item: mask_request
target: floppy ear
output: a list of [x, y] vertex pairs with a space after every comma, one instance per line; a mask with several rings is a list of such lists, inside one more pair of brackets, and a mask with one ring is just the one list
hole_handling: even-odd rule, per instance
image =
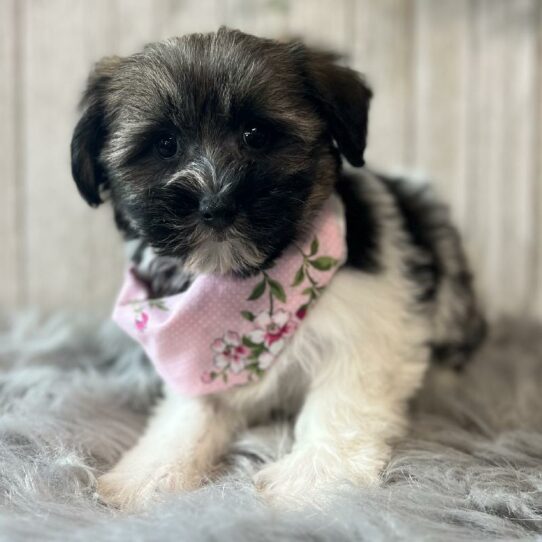
[[352, 165], [359, 167], [364, 165], [364, 151], [366, 146], [369, 108], [372, 92], [360, 74], [353, 70], [337, 64], [338, 56], [327, 52], [309, 49], [298, 44], [298, 48], [303, 56], [304, 75], [310, 96], [315, 102], [320, 112], [329, 125], [331, 135], [335, 141], [339, 150]]
[[105, 115], [105, 98], [110, 80], [120, 63], [120, 57], [108, 57], [99, 62], [91, 73], [80, 105], [82, 115], [74, 130], [71, 143], [71, 163], [72, 175], [80, 193], [88, 204], [95, 207], [102, 203], [101, 192], [107, 187], [108, 182], [104, 168], [100, 161], [100, 155], [107, 133], [107, 125]]

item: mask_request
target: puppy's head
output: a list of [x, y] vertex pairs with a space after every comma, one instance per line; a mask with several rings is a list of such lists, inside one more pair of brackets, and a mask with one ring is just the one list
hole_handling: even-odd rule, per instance
[[342, 153], [352, 165], [362, 166], [366, 137], [368, 109], [371, 93], [357, 73], [337, 65], [333, 55], [310, 50], [298, 43], [280, 43], [221, 28], [217, 33], [190, 35], [146, 46], [143, 52], [126, 58], [112, 57], [100, 61], [91, 75], [82, 103], [83, 112], [72, 139], [72, 172], [80, 192], [90, 205], [100, 205], [102, 190], [110, 190], [118, 224], [129, 237], [141, 237], [160, 254], [180, 258], [191, 272], [249, 273], [271, 262], [298, 234], [334, 188]]

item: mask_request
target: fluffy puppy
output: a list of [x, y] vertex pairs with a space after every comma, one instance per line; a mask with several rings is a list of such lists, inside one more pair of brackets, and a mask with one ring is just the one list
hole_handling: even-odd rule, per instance
[[362, 167], [371, 92], [359, 74], [336, 63], [334, 55], [309, 49], [300, 43], [281, 43], [222, 28], [217, 33], [188, 35], [149, 45], [142, 52], [125, 58], [113, 57], [100, 61], [90, 76], [71, 146], [73, 175], [82, 196], [96, 207], [107, 190], [138, 274], [156, 297], [184, 291], [199, 272], [246, 277], [266, 268], [302, 234], [316, 212], [334, 191], [341, 197], [345, 210], [348, 259], [275, 364], [259, 382], [211, 395], [189, 398], [166, 390], [139, 442], [98, 483], [103, 500], [123, 508], [141, 508], [160, 490], [188, 491], [203, 484], [238, 432], [246, 426], [264, 421], [277, 409], [295, 417], [295, 443], [291, 452], [278, 462], [264, 466], [255, 476], [256, 486], [270, 498], [308, 499], [342, 483], [375, 484], [390, 455], [390, 446], [405, 430], [407, 402], [420, 386], [430, 359], [459, 365], [480, 341], [484, 326], [472, 290], [470, 277], [457, 233], [449, 223], [445, 209], [433, 202], [427, 193], [361, 168], [356, 174], [344, 174], [341, 165], [342, 156], [354, 167]]

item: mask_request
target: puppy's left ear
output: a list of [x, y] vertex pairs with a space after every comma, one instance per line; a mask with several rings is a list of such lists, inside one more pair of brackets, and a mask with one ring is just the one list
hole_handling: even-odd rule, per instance
[[364, 165], [364, 152], [366, 147], [369, 109], [372, 92], [360, 74], [353, 70], [337, 64], [338, 57], [331, 53], [310, 49], [298, 43], [293, 45], [295, 55], [301, 59], [303, 73], [309, 95], [328, 124], [331, 135], [335, 141], [340, 152], [353, 166], [360, 167]]
[[107, 124], [105, 106], [106, 95], [109, 91], [109, 84], [112, 76], [122, 61], [119, 57], [107, 57], [97, 63], [89, 78], [80, 106], [82, 110], [82, 115], [74, 130], [71, 143], [71, 157], [72, 175], [80, 193], [90, 206], [97, 207], [102, 201], [102, 193], [108, 186], [108, 181], [106, 173], [100, 159], [100, 155], [107, 135]]

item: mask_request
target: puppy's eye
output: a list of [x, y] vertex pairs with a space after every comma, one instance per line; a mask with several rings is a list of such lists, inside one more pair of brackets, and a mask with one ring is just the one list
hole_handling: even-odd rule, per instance
[[168, 159], [173, 157], [176, 155], [178, 148], [177, 140], [174, 134], [166, 134], [159, 137], [156, 142], [155, 145], [156, 150], [160, 157], [164, 159]]
[[269, 143], [270, 137], [270, 133], [268, 129], [260, 124], [253, 124], [245, 127], [242, 134], [243, 143], [250, 149], [259, 150], [265, 147]]

